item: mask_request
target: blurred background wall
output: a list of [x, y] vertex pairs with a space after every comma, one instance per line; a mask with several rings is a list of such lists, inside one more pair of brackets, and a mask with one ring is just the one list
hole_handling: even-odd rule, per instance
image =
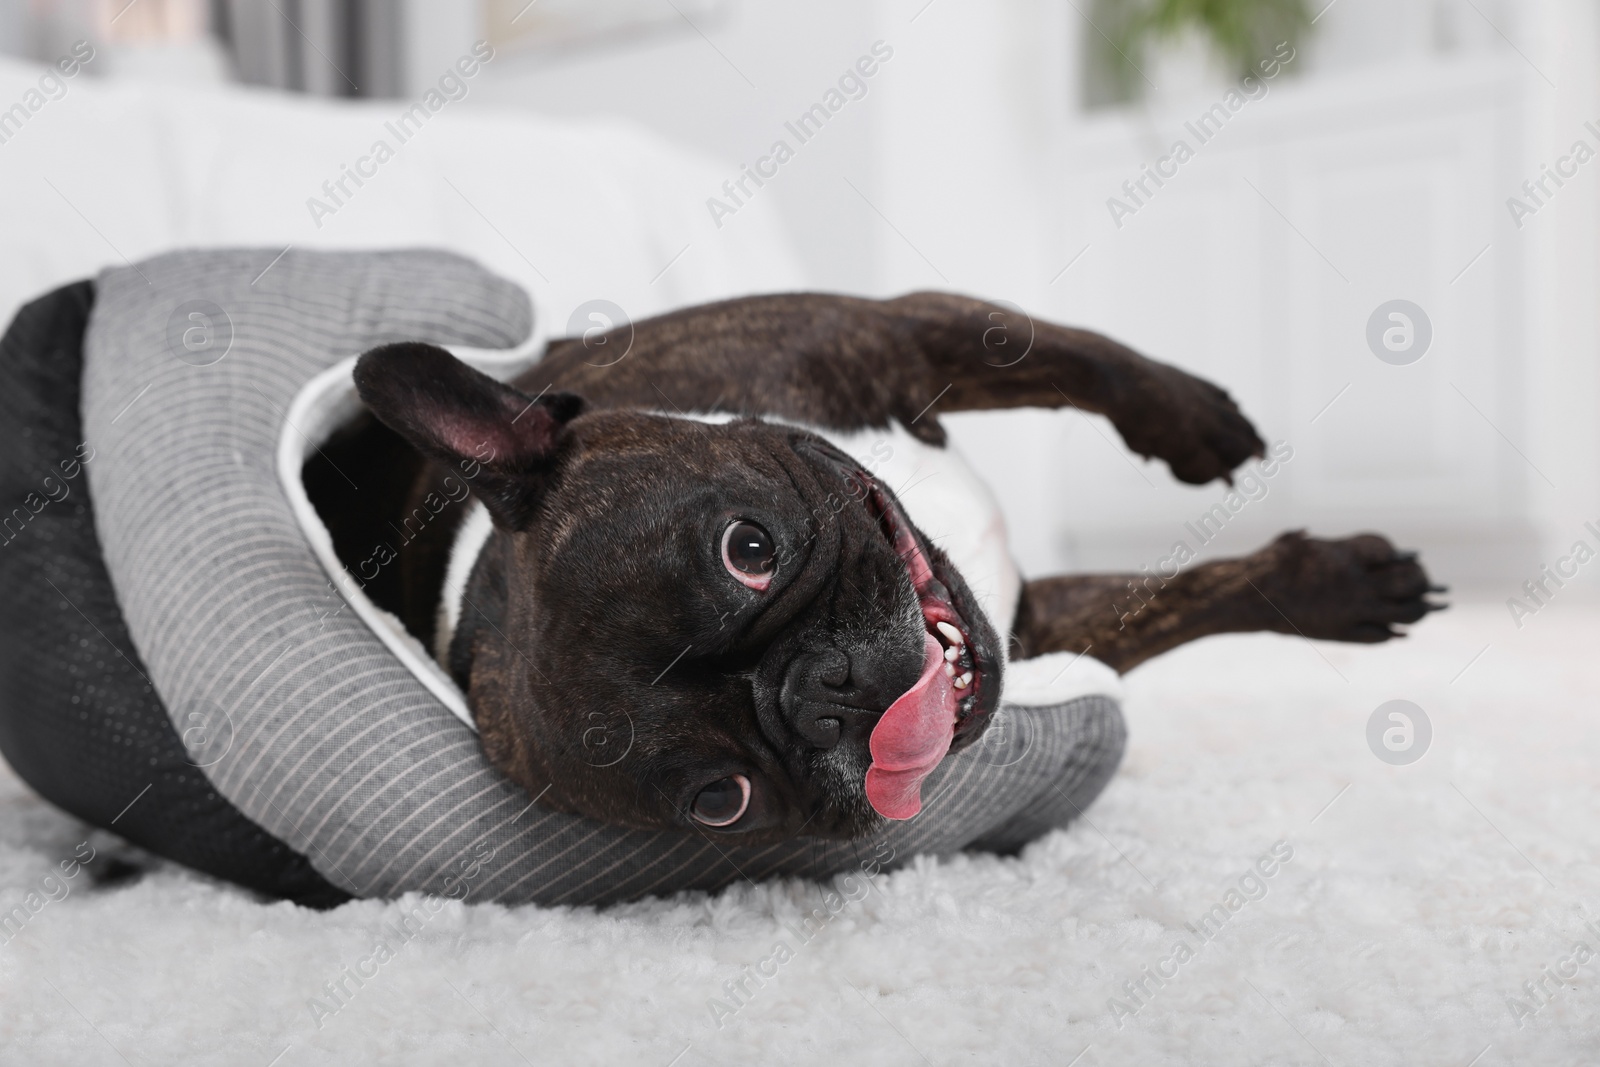
[[[1427, 552], [1431, 569], [1469, 591], [1508, 597], [1600, 520], [1600, 374], [1596, 330], [1596, 165], [1560, 164], [1580, 139], [1600, 149], [1600, 14], [1580, 0], [1256, 0], [1260, 26], [1287, 16], [1295, 43], [1285, 53], [1263, 38], [1237, 54], [1197, 27], [1134, 43], [1126, 34], [1127, 0], [395, 0], [0, 0], [0, 51], [47, 58], [81, 35], [100, 43], [99, 76], [179, 80], [201, 93], [228, 79], [324, 97], [417, 96], [480, 38], [498, 51], [463, 106], [628, 119], [715, 160], [733, 183], [783, 138], [795, 151], [752, 195], [778, 208], [813, 287], [878, 296], [938, 287], [1010, 302], [1036, 317], [1091, 327], [1225, 384], [1271, 439], [1289, 442], [1294, 457], [1206, 548], [1207, 554], [1242, 551], [1291, 525], [1329, 536], [1376, 528]], [[1152, 565], [1225, 490], [1182, 486], [1124, 451], [1104, 421], [1069, 412], [957, 416], [949, 424], [1001, 493], [1022, 565], [1031, 571]], [[1394, 299], [1420, 307], [1432, 338], [1423, 357], [1399, 366], [1379, 359], [1367, 335], [1375, 312]], [[874, 69], [803, 143], [789, 130], [877, 45]], [[741, 226], [734, 195], [708, 187], [707, 207], [728, 231]], [[1542, 167], [1577, 168], [1556, 185]], [[1270, 78], [1248, 55], [1278, 61]], [[1171, 159], [1180, 139], [1193, 157]]]

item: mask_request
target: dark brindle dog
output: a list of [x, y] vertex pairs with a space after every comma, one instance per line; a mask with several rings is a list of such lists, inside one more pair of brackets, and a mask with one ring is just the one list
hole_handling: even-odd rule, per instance
[[[887, 802], [874, 792], [868, 738], [888, 720], [914, 744], [934, 745], [933, 762], [974, 742], [1000, 698], [1003, 640], [1014, 659], [1086, 649], [1121, 673], [1179, 644], [1215, 633], [1269, 631], [1351, 642], [1382, 642], [1435, 607], [1422, 566], [1377, 535], [1325, 542], [1291, 532], [1246, 558], [1199, 564], [1164, 583], [1146, 609], [1127, 619], [1112, 605], [1131, 575], [1057, 576], [1026, 581], [1008, 635], [995, 632], [956, 567], [914, 526], [889, 488], [803, 424], [840, 432], [900, 424], [923, 443], [944, 444], [937, 412], [1071, 405], [1109, 418], [1132, 451], [1164, 460], [1182, 482], [1203, 484], [1264, 453], [1262, 440], [1223, 390], [1090, 332], [1040, 324], [1027, 356], [1001, 367], [984, 342], [1007, 311], [956, 295], [918, 294], [884, 302], [819, 295], [762, 296], [694, 308], [635, 324], [627, 358], [599, 367], [580, 339], [553, 342], [542, 361], [513, 385], [499, 384], [432, 346], [400, 343], [365, 354], [355, 370], [360, 394], [373, 413], [331, 442], [328, 453], [372, 491], [360, 507], [320, 505], [342, 555], [353, 563], [450, 470], [465, 470], [494, 527], [466, 582], [463, 615], [449, 642], [448, 665], [470, 700], [490, 761], [547, 805], [629, 827], [716, 826], [754, 844], [805, 834], [855, 838], [878, 827]], [[423, 640], [431, 641], [451, 547], [466, 506], [449, 507], [368, 588]], [[625, 708], [633, 726], [628, 757], [600, 767], [582, 749], [584, 730]], [[659, 413], [662, 409], [752, 416], [713, 424]], [[314, 460], [307, 484], [319, 494]]]

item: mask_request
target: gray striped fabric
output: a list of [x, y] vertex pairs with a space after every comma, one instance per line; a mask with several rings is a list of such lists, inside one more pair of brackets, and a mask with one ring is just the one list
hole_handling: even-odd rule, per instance
[[1124, 736], [1119, 708], [1104, 697], [1085, 697], [1053, 709], [1003, 707], [987, 741], [945, 762], [926, 783], [924, 814], [863, 843], [803, 839], [755, 849], [696, 832], [634, 832], [539, 808], [485, 762], [475, 737], [400, 664], [339, 598], [298, 529], [276, 478], [274, 452], [291, 400], [309, 379], [340, 359], [398, 339], [504, 349], [528, 338], [532, 313], [523, 291], [454, 255], [430, 252], [347, 254], [239, 250], [176, 253], [102, 275], [85, 350], [84, 425], [98, 456], [89, 470], [100, 538], [129, 630], [178, 731], [217, 790], [251, 818], [302, 853], [330, 881], [356, 895], [386, 897], [416, 890], [507, 902], [598, 904], [776, 875], [825, 876], [892, 849], [897, 861], [974, 845], [1009, 850], [1074, 817], [1103, 787], [1120, 759]]

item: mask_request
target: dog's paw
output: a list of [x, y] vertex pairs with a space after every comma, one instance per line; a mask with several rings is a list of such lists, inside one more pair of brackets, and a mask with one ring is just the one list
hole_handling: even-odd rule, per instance
[[1247, 459], [1264, 455], [1264, 444], [1256, 429], [1225, 390], [1174, 367], [1156, 364], [1152, 373], [1131, 384], [1128, 392], [1117, 405], [1113, 421], [1128, 447], [1143, 456], [1163, 459], [1180, 482], [1203, 484], [1217, 478], [1225, 478]]
[[1320, 639], [1374, 644], [1404, 635], [1394, 626], [1418, 621], [1431, 611], [1441, 610], [1448, 605], [1428, 601], [1426, 594], [1446, 591], [1430, 581], [1415, 552], [1400, 552], [1384, 537], [1368, 533], [1340, 540], [1312, 539], [1299, 530], [1284, 534], [1256, 555], [1264, 569], [1251, 580], [1271, 608], [1266, 614], [1269, 629]]

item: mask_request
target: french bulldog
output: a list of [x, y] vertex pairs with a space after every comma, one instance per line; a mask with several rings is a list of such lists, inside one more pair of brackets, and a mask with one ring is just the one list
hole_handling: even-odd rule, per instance
[[[353, 376], [367, 411], [306, 464], [306, 484], [348, 566], [404, 528], [409, 536], [367, 589], [426, 645], [434, 641], [451, 554], [474, 499], [492, 524], [460, 587], [460, 616], [444, 647], [446, 666], [467, 695], [488, 759], [543, 805], [621, 826], [722, 833], [754, 845], [802, 835], [856, 839], [916, 809], [919, 780], [982, 735], [1000, 699], [1005, 663], [1053, 652], [1088, 653], [1122, 673], [1173, 647], [1213, 633], [1268, 631], [1326, 640], [1379, 643], [1441, 606], [1419, 561], [1375, 534], [1324, 541], [1291, 531], [1247, 557], [1196, 564], [1153, 587], [1145, 574], [1061, 575], [1026, 580], [1014, 615], [997, 630], [946, 553], [912, 522], [892, 488], [817, 433], [900, 427], [926, 446], [944, 447], [943, 412], [1068, 407], [1107, 417], [1132, 452], [1164, 461], [1181, 482], [1206, 484], [1265, 452], [1262, 439], [1224, 390], [1092, 332], [1028, 321], [1009, 309], [956, 295], [920, 293], [883, 301], [814, 294], [759, 296], [696, 307], [620, 327], [613, 334], [552, 341], [539, 363], [507, 385], [426, 344], [396, 343], [363, 354]], [[1033, 337], [1022, 358], [997, 356], [996, 329]], [[596, 759], [592, 738], [627, 731], [619, 758]], [[874, 763], [875, 734], [909, 757], [893, 765]], [[1134, 580], [1148, 601], [1134, 614], [1115, 606]], [[439, 494], [452, 476], [471, 493]], [[355, 499], [334, 464], [365, 490]]]

